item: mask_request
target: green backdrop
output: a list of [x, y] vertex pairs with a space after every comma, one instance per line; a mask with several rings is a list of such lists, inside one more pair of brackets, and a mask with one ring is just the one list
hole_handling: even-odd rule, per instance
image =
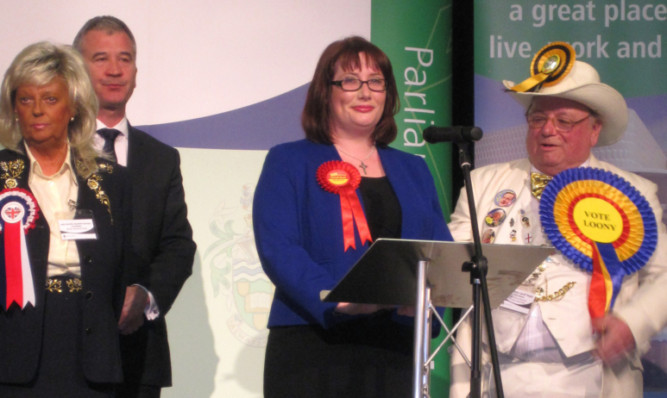
[[[424, 142], [422, 133], [429, 125], [446, 126], [451, 124], [451, 0], [422, 0], [417, 2], [394, 0], [373, 0], [371, 16], [371, 40], [383, 50], [391, 60], [400, 97], [401, 109], [396, 118], [399, 136], [391, 146], [424, 157], [434, 177], [444, 214], [447, 219], [453, 210], [452, 197], [451, 149], [450, 144], [429, 145]], [[436, 358], [435, 367], [431, 373], [431, 398], [448, 398], [449, 372], [449, 360], [446, 351], [442, 350]], [[433, 348], [442, 340], [441, 336], [432, 342]], [[446, 319], [451, 325], [451, 312], [446, 312]]]

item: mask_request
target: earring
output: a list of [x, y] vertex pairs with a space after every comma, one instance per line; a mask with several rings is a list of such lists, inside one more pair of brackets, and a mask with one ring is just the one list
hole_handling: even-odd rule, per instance
[[73, 115], [70, 119], [70, 122], [72, 122], [76, 119], [75, 118]]

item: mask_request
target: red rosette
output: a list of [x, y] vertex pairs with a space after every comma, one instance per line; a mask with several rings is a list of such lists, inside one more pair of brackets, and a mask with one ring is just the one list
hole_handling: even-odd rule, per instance
[[361, 181], [361, 176], [356, 167], [348, 163], [341, 161], [328, 161], [319, 166], [316, 175], [317, 180], [320, 185], [325, 191], [339, 195], [340, 199], [343, 231], [344, 247], [344, 252], [350, 247], [356, 250], [354, 231], [354, 225], [356, 223], [362, 245], [366, 242], [372, 242], [370, 231], [360, 202], [356, 194], [356, 190]]
[[[0, 217], [0, 233], [4, 227], [5, 223], [18, 215], [12, 215], [12, 207], [20, 210], [20, 216], [23, 226], [24, 232], [34, 228], [36, 220], [39, 218], [39, 207], [35, 198], [32, 193], [24, 189], [18, 188], [0, 190], [0, 209], [5, 209], [7, 213], [5, 218]], [[18, 222], [20, 220], [13, 220], [14, 222]], [[14, 206], [10, 205], [14, 202]]]
[[6, 310], [15, 302], [19, 307], [24, 308], [30, 303], [35, 305], [35, 293], [32, 272], [25, 234], [35, 226], [35, 221], [39, 216], [37, 201], [29, 191], [18, 188], [1, 190], [0, 195], [0, 241], [4, 246], [4, 257], [0, 263], [0, 278], [5, 277], [3, 290], [0, 295], [0, 306]]

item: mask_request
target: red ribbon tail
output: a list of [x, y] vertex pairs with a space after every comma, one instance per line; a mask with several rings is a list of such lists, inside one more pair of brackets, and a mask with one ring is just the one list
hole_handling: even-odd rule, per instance
[[340, 196], [341, 209], [342, 221], [343, 232], [344, 246], [344, 251], [347, 251], [348, 248], [356, 249], [355, 239], [354, 234], [354, 218], [350, 201], [348, 196], [341, 193]]
[[10, 307], [12, 302], [16, 302], [20, 307], [23, 307], [23, 285], [22, 272], [21, 249], [21, 237], [22, 231], [20, 222], [14, 223], [5, 222], [4, 227], [5, 261], [6, 283], [6, 308]]
[[340, 192], [342, 221], [343, 223], [344, 251], [351, 247], [356, 250], [354, 226], [356, 224], [362, 246], [367, 242], [372, 242], [372, 237], [360, 202], [354, 190], [348, 190]]
[[362, 245], [368, 242], [372, 242], [372, 238], [367, 222], [366, 218], [360, 203], [356, 197], [352, 204], [352, 210], [359, 234]]
[[592, 319], [603, 317], [606, 311], [607, 296], [606, 291], [606, 285], [604, 273], [602, 269], [603, 265], [601, 262], [600, 254], [595, 243], [592, 246], [592, 264], [593, 268], [589, 291], [588, 306], [590, 315]]

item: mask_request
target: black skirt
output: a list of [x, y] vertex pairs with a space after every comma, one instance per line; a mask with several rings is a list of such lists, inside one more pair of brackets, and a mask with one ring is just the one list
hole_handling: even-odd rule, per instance
[[114, 396], [114, 385], [90, 383], [85, 379], [81, 363], [82, 354], [81, 339], [83, 329], [82, 322], [82, 305], [83, 295], [79, 292], [47, 293], [45, 299], [43, 334], [41, 356], [37, 374], [34, 381], [25, 385], [0, 384], [0, 397], [7, 398], [37, 398], [66, 397], [105, 398]]
[[394, 322], [390, 311], [385, 311], [340, 325], [328, 330], [312, 325], [271, 328], [269, 334], [264, 369], [264, 398], [335, 397], [348, 397], [352, 398], [375, 397], [389, 398], [410, 396], [412, 389], [413, 355], [413, 327]]

